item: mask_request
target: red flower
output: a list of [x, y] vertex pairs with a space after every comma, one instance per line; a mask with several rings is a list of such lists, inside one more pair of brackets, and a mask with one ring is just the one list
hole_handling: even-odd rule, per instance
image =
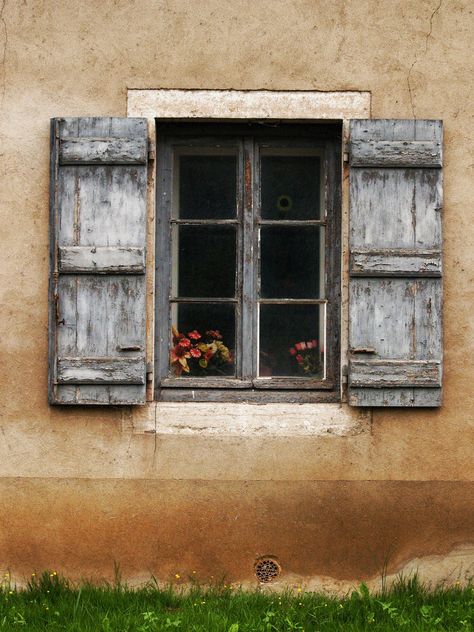
[[188, 337], [194, 340], [198, 340], [202, 337], [200, 333], [196, 330], [194, 330], [188, 333]]
[[302, 341], [295, 344], [295, 348], [298, 350], [302, 350], [306, 349], [306, 343]]
[[317, 340], [314, 339], [311, 341], [313, 345], [313, 348], [316, 348], [318, 344], [317, 341]]
[[184, 337], [179, 341], [178, 346], [179, 346], [186, 349], [190, 347], [191, 345], [191, 343], [189, 339]]
[[204, 356], [207, 361], [211, 358], [213, 357], [214, 353], [215, 352], [211, 349], [209, 349], [205, 354], [205, 356]]
[[292, 347], [289, 349], [289, 353], [293, 356], [295, 356], [297, 352], [295, 348], [293, 347]]
[[296, 356], [296, 360], [300, 365], [303, 361], [303, 357], [299, 354], [297, 355]]
[[201, 352], [199, 349], [195, 348], [191, 348], [190, 351], [191, 356], [194, 358], [198, 358], [201, 356]]
[[222, 336], [219, 331], [220, 330], [208, 330], [210, 331], [206, 331], [206, 335], [213, 339], [222, 340]]

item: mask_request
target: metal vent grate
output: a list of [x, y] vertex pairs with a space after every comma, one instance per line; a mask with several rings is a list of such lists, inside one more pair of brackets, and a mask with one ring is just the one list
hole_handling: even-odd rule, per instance
[[256, 561], [255, 566], [255, 574], [260, 583], [269, 583], [277, 579], [281, 572], [281, 568], [277, 561], [272, 558], [266, 557], [260, 559]]

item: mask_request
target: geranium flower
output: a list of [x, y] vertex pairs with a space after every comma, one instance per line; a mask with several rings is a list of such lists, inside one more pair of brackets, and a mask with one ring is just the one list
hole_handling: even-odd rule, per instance
[[300, 365], [303, 361], [303, 357], [299, 354], [297, 354], [295, 360], [296, 358], [296, 360]]
[[188, 337], [194, 340], [198, 340], [202, 337], [200, 333], [196, 330], [194, 330], [188, 333]]
[[201, 352], [199, 349], [195, 348], [191, 348], [190, 351], [190, 353], [193, 358], [197, 358], [201, 357]]
[[289, 349], [289, 353], [294, 356], [297, 354], [296, 348], [292, 347]]
[[222, 340], [222, 336], [219, 331], [220, 330], [208, 330], [205, 334], [214, 339], [221, 340]]
[[189, 348], [191, 345], [191, 343], [189, 339], [184, 337], [179, 341], [178, 346], [182, 347], [183, 348]]

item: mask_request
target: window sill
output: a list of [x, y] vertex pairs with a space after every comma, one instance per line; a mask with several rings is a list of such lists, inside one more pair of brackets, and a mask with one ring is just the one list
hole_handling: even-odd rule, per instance
[[216, 407], [214, 402], [171, 402], [157, 401], [142, 407], [133, 407], [123, 411], [122, 430], [127, 433], [153, 436], [160, 435], [197, 436], [271, 437], [320, 436], [331, 437], [352, 436], [370, 432], [371, 410], [354, 408], [342, 403], [289, 403], [277, 402], [262, 404], [248, 402], [226, 402]]

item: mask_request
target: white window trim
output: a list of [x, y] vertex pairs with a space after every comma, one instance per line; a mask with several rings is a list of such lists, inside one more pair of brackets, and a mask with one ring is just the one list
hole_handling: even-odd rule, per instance
[[[359, 434], [370, 429], [370, 413], [350, 407], [344, 402], [331, 404], [267, 404], [225, 403], [221, 404], [153, 402], [153, 383], [149, 382], [148, 391], [149, 406], [135, 408], [130, 414], [123, 414], [124, 430], [141, 433], [257, 436], [258, 435], [285, 436], [331, 435], [335, 436]], [[155, 119], [217, 121], [221, 120], [268, 119], [310, 121], [338, 120], [343, 122], [343, 134], [345, 143], [349, 118], [371, 118], [371, 93], [367, 91], [346, 91], [324, 92], [316, 91], [220, 90], [128, 89], [127, 100], [127, 117], [147, 117], [152, 147], [155, 141]], [[151, 169], [148, 190], [147, 268], [151, 271], [147, 280], [147, 361], [152, 368], [154, 339], [154, 284], [155, 186], [154, 169]], [[341, 370], [344, 375], [347, 360], [348, 330], [348, 178], [343, 177], [342, 190], [342, 245]]]

